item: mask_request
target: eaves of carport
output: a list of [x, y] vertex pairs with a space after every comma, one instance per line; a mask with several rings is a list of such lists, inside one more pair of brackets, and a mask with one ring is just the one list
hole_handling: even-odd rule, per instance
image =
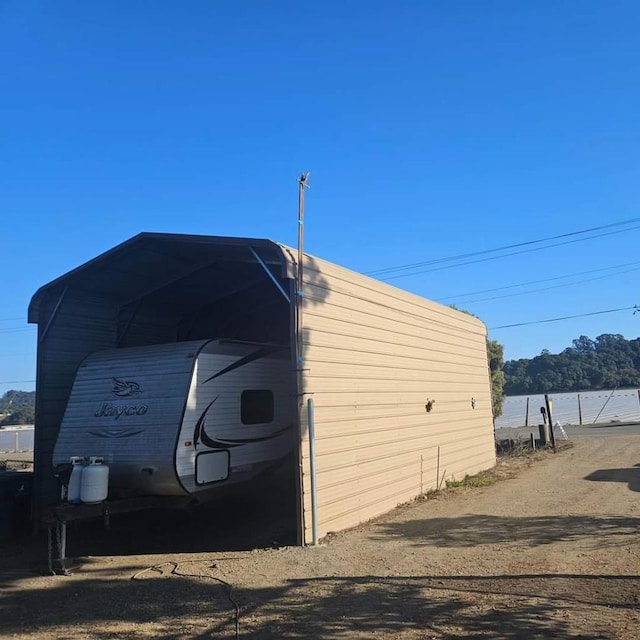
[[[40, 313], [45, 302], [53, 300], [60, 301], [68, 288], [90, 292], [99, 292], [101, 296], [125, 305], [150, 295], [216, 263], [259, 263], [282, 295], [288, 298], [291, 293], [283, 288], [277, 277], [291, 279], [295, 277], [295, 265], [290, 250], [270, 240], [258, 239], [154, 233], [141, 233], [40, 288], [32, 298], [28, 313], [28, 322], [39, 324], [39, 340], [43, 339], [49, 317], [43, 318]], [[280, 273], [273, 273], [275, 266]], [[55, 309], [48, 315], [55, 315]]]

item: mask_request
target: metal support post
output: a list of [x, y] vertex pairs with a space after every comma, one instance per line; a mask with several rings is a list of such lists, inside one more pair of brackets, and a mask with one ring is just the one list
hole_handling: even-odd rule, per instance
[[317, 500], [317, 486], [316, 475], [315, 452], [315, 426], [314, 403], [313, 399], [309, 398], [307, 402], [308, 418], [309, 447], [310, 463], [311, 502], [312, 512], [312, 541], [313, 545], [318, 545], [318, 523]]

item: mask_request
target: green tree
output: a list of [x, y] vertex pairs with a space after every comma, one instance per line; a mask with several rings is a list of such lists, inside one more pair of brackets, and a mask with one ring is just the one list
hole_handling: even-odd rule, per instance
[[0, 412], [4, 417], [0, 425], [33, 424], [34, 420], [35, 406], [35, 392], [30, 392], [11, 390], [0, 396]]
[[596, 390], [620, 387], [640, 387], [640, 338], [628, 341], [620, 334], [603, 334], [593, 340], [583, 335], [572, 341], [572, 346], [557, 354], [550, 353], [547, 349], [543, 349], [540, 355], [533, 358], [505, 362], [504, 369], [506, 380], [504, 390], [507, 395], [514, 395], [534, 393], [579, 391], [591, 389]]
[[34, 423], [34, 410], [31, 408], [27, 408], [23, 409], [20, 409], [8, 415], [0, 422], [0, 426], [17, 425], [26, 425]]
[[[490, 375], [493, 417], [494, 419], [502, 415], [504, 396], [504, 388], [506, 380], [503, 370], [504, 364], [504, 346], [498, 342], [487, 338], [486, 346], [487, 348], [487, 358]], [[478, 317], [466, 310], [458, 308], [455, 304], [450, 304], [450, 308], [457, 310], [477, 318]]]
[[494, 340], [487, 339], [487, 350], [490, 373], [492, 397], [492, 405], [494, 419], [502, 415], [504, 396], [504, 388], [506, 380], [503, 369], [504, 365], [504, 349], [503, 345]]
[[586, 336], [582, 335], [580, 337], [572, 341], [573, 347], [576, 350], [581, 353], [587, 353], [591, 352], [595, 350], [595, 345], [593, 341]]

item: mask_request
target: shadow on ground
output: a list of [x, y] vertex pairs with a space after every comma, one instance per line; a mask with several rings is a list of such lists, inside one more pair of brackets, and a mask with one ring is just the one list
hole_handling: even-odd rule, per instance
[[[252, 550], [258, 548], [292, 545], [296, 543], [295, 494], [294, 488], [284, 488], [277, 482], [265, 484], [254, 491], [207, 504], [191, 510], [157, 509], [112, 515], [110, 527], [105, 529], [102, 518], [69, 522], [67, 528], [67, 565], [73, 567], [74, 559], [89, 556], [122, 556]], [[8, 571], [17, 574], [46, 574], [48, 565], [48, 543], [45, 531], [37, 535], [0, 542], [0, 576]], [[59, 557], [55, 536], [52, 536], [52, 559]]]
[[376, 539], [385, 539], [391, 536], [411, 541], [416, 545], [432, 545], [438, 547], [473, 547], [485, 544], [515, 543], [523, 547], [532, 547], [561, 542], [593, 539], [593, 545], [599, 548], [616, 546], [625, 543], [628, 536], [635, 535], [640, 526], [640, 517], [608, 516], [556, 516], [534, 517], [506, 517], [486, 515], [466, 515], [461, 517], [443, 518], [428, 518], [424, 519], [382, 523], [377, 526], [372, 537]]
[[234, 551], [296, 544], [295, 507], [291, 495], [280, 493], [260, 493], [238, 496], [199, 507], [193, 510], [153, 510], [112, 516], [110, 529], [104, 529], [101, 520], [81, 523], [74, 527], [72, 522], [68, 534], [68, 553], [71, 557], [90, 555], [96, 556], [185, 553], [223, 551]]
[[51, 588], [6, 593], [0, 604], [0, 635], [29, 634], [34, 636], [105, 639], [115, 637], [161, 637], [168, 640], [234, 637], [235, 603], [239, 606], [240, 637], [265, 638], [366, 638], [370, 637], [509, 640], [554, 639], [604, 640], [622, 637], [611, 629], [623, 630], [627, 622], [633, 630], [632, 612], [637, 606], [636, 586], [639, 576], [523, 575], [482, 577], [472, 576], [406, 577], [338, 577], [290, 580], [277, 587], [228, 590], [228, 586], [215, 581], [215, 577], [225, 575], [220, 566], [205, 563], [180, 565], [176, 576], [166, 566], [163, 573], [148, 572], [133, 580], [126, 576], [108, 581], [99, 578], [78, 583], [68, 578], [56, 578]]
[[606, 469], [598, 470], [586, 476], [585, 479], [591, 481], [626, 483], [630, 491], [640, 492], [640, 464], [637, 464], [632, 467], [615, 469]]
[[296, 533], [293, 495], [283, 492], [260, 491], [255, 493], [237, 496], [205, 505], [192, 510], [154, 510], [113, 516], [110, 529], [105, 530], [101, 521], [85, 523], [69, 532], [70, 555], [133, 555], [149, 553], [171, 553], [240, 550], [295, 544]]

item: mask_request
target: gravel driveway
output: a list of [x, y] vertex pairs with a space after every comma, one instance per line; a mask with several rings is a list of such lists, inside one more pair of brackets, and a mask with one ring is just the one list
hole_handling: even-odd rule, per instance
[[85, 556], [76, 559], [72, 577], [36, 575], [35, 548], [0, 546], [4, 560], [0, 569], [0, 637], [48, 640], [55, 638], [146, 638], [195, 639], [236, 637], [236, 604], [239, 610], [238, 638], [264, 638], [537, 639], [640, 639], [640, 435], [612, 435], [605, 437], [579, 437], [574, 446], [555, 454], [538, 454], [535, 461], [519, 459], [501, 464], [495, 473], [501, 480], [490, 486], [442, 491], [434, 497], [399, 507], [393, 513], [349, 531], [333, 535], [316, 548], [287, 547], [249, 551], [204, 552], [149, 555]]

